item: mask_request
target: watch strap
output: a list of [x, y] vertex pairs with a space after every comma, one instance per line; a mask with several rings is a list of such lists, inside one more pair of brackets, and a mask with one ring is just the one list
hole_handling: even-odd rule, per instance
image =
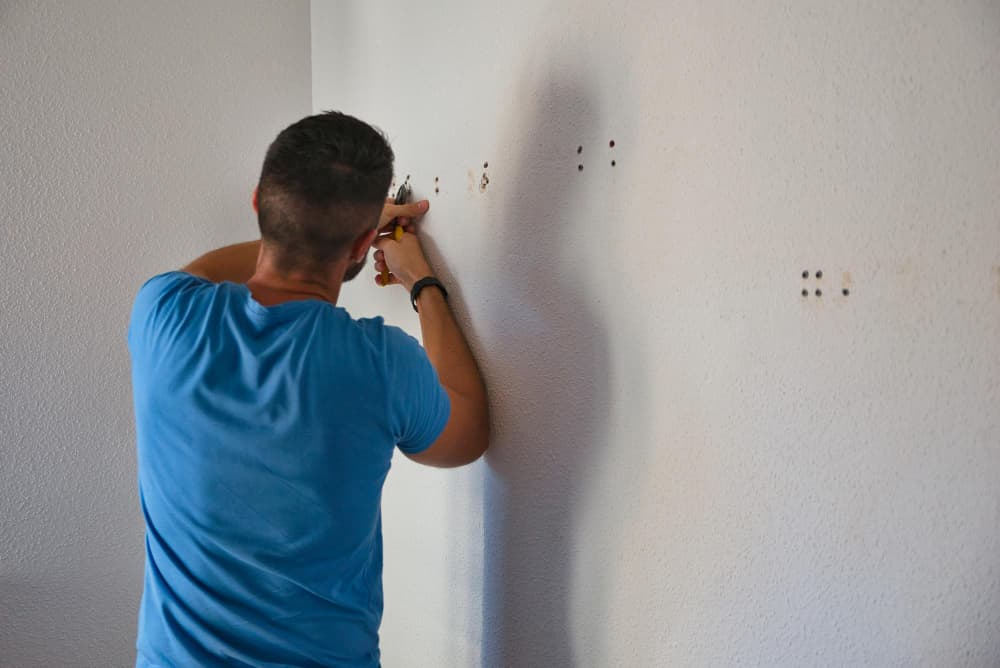
[[411, 304], [415, 312], [419, 312], [417, 308], [416, 301], [421, 291], [428, 286], [432, 286], [438, 288], [441, 292], [446, 301], [448, 297], [448, 293], [444, 286], [436, 277], [428, 276], [417, 281], [411, 290]]

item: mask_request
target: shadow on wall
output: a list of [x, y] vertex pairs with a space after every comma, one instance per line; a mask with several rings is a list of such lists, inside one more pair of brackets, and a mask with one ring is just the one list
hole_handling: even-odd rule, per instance
[[578, 241], [588, 220], [581, 204], [584, 184], [575, 170], [573, 151], [579, 140], [597, 128], [593, 98], [585, 86], [551, 81], [536, 82], [518, 114], [517, 145], [521, 151], [511, 163], [496, 228], [500, 241], [494, 248], [493, 269], [498, 291], [485, 319], [491, 330], [487, 374], [491, 391], [495, 438], [487, 457], [484, 503], [485, 538], [482, 666], [488, 668], [503, 666], [573, 666], [570, 602], [574, 541], [583, 485], [606, 442], [609, 403], [607, 334], [585, 293], [584, 272], [589, 271]]

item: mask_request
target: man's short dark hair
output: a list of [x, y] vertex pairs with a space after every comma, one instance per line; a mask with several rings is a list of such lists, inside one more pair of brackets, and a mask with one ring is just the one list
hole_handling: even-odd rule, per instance
[[262, 238], [275, 253], [278, 269], [284, 271], [295, 269], [311, 272], [318, 271], [339, 257], [356, 237], [376, 226], [392, 178], [394, 154], [386, 139], [378, 130], [358, 119], [340, 112], [328, 111], [299, 120], [281, 132], [269, 147], [264, 161], [257, 194], [258, 218]]

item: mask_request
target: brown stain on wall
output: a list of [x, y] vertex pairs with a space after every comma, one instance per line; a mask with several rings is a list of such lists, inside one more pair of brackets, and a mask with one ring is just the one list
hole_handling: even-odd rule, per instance
[[911, 257], [907, 257], [900, 265], [896, 267], [896, 277], [899, 288], [906, 295], [918, 298], [927, 296], [930, 284], [927, 280], [920, 266], [915, 259]]
[[843, 290], [847, 290], [851, 293], [853, 293], [853, 286], [854, 288], [853, 278], [850, 272], [846, 271], [842, 273], [842, 279], [841, 294], [843, 294]]

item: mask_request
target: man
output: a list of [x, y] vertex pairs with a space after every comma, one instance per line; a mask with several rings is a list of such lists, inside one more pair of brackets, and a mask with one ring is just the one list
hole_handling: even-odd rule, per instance
[[[268, 151], [254, 198], [262, 239], [209, 252], [182, 269], [151, 278], [136, 295], [129, 331], [138, 444], [139, 488], [146, 525], [146, 565], [137, 644], [137, 666], [379, 666], [378, 629], [382, 611], [380, 494], [395, 446], [414, 461], [443, 468], [474, 462], [487, 449], [489, 425], [486, 395], [479, 370], [422, 251], [415, 219], [427, 211], [428, 201], [398, 206], [384, 201], [392, 176], [394, 154], [380, 132], [351, 116], [330, 112], [303, 119], [281, 132]], [[336, 305], [342, 283], [359, 274], [371, 246], [375, 246], [375, 269], [410, 292], [419, 315], [425, 350], [412, 338], [378, 318], [356, 320]], [[398, 221], [407, 231], [398, 242], [387, 231]]]

